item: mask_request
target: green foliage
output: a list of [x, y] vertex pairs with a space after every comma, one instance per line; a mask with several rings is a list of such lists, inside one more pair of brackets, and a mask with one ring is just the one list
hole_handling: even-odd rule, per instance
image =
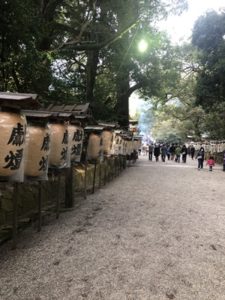
[[23, 92], [36, 92], [40, 94], [45, 94], [51, 82], [52, 76], [50, 66], [52, 57], [45, 53], [41, 48], [44, 44], [44, 40], [43, 31], [46, 35], [51, 29], [49, 28], [48, 30], [38, 26], [41, 19], [39, 15], [39, 8], [34, 1], [29, 0], [17, 1], [8, 0], [8, 1], [1, 1], [0, 26], [0, 89]]
[[152, 135], [155, 140], [165, 141], [166, 142], [177, 142], [177, 140], [185, 140], [186, 138], [185, 130], [183, 130], [183, 124], [180, 120], [176, 119], [168, 118], [164, 112], [159, 113], [155, 114], [155, 121], [154, 125], [152, 129]]
[[157, 139], [173, 142], [186, 140], [187, 136], [191, 136], [195, 139], [200, 139], [202, 134], [205, 130], [204, 126], [205, 114], [202, 108], [196, 105], [194, 91], [196, 84], [196, 76], [195, 71], [196, 67], [196, 50], [189, 45], [184, 45], [181, 47], [172, 48], [167, 54], [165, 51], [165, 57], [162, 61], [166, 65], [161, 67], [162, 73], [163, 83], [160, 83], [160, 92], [156, 96], [151, 98], [152, 108], [155, 122], [152, 131], [153, 136]]
[[195, 25], [193, 32], [192, 42], [199, 50], [199, 54], [198, 58], [199, 68], [197, 79], [196, 94], [197, 100], [197, 104], [201, 105], [208, 111], [217, 104], [225, 102], [225, 59], [224, 55], [225, 51], [225, 13], [221, 13], [219, 14], [213, 11], [203, 16], [198, 19]]
[[[175, 53], [164, 37], [159, 34], [154, 30], [153, 21], [164, 17], [176, 9], [179, 11], [184, 8], [186, 1], [182, 0], [165, 1], [159, 0], [144, 1], [130, 0], [79, 1], [69, 0], [47, 0], [43, 1], [31, 0], [9, 0], [0, 2], [0, 90], [6, 91], [35, 92], [42, 96], [44, 102], [59, 102], [70, 103], [91, 101], [97, 118], [112, 120], [128, 118], [128, 99], [132, 92], [139, 88], [142, 95], [147, 98], [154, 96], [163, 98], [176, 83], [179, 76], [175, 70], [178, 66], [173, 59]], [[149, 45], [149, 52], [142, 56], [136, 51], [136, 43], [143, 35], [147, 38]]]
[[97, 120], [102, 120], [115, 121], [117, 118], [115, 109], [116, 103], [116, 95], [115, 91], [116, 91], [115, 81], [113, 80], [111, 72], [107, 69], [105, 69], [103, 73], [98, 75], [95, 87], [95, 100], [93, 104], [93, 111], [94, 115]]
[[225, 134], [225, 121], [224, 123], [225, 115], [225, 102], [219, 104], [217, 104], [211, 108], [210, 112], [205, 115], [205, 120], [203, 129], [207, 134], [208, 137], [212, 139], [223, 140], [224, 140]]

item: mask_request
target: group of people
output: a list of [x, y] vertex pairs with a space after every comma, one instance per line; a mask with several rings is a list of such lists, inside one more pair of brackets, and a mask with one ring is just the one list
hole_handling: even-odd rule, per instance
[[[163, 163], [167, 160], [166, 159], [174, 161], [178, 163], [183, 162], [181, 163], [186, 163], [187, 159], [187, 155], [191, 155], [190, 156], [192, 160], [197, 159], [198, 165], [198, 170], [204, 169], [203, 168], [203, 166], [205, 158], [205, 152], [204, 147], [200, 147], [200, 148], [197, 152], [195, 148], [193, 145], [192, 145], [188, 147], [187, 148], [185, 144], [181, 146], [181, 145], [173, 143], [169, 145], [167, 144], [159, 144], [155, 143], [157, 144], [152, 144], [148, 145], [148, 149], [147, 149], [149, 160], [151, 161], [153, 160], [153, 156], [155, 157], [155, 161], [158, 162], [161, 155], [161, 159]], [[210, 156], [206, 163], [209, 167], [209, 171], [212, 171], [215, 164], [214, 156]]]
[[178, 144], [170, 144], [172, 145], [164, 144], [150, 144], [148, 150], [149, 160], [152, 160], [154, 155], [156, 162], [159, 161], [159, 157], [161, 156], [161, 159], [164, 163], [167, 157], [168, 160], [175, 160], [175, 162], [180, 163], [182, 159], [183, 164], [184, 163], [186, 163], [187, 156], [188, 154], [188, 150], [185, 144], [181, 146]]

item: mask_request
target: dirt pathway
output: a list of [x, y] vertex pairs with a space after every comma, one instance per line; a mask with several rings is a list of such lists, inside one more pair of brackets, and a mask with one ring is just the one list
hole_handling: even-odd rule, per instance
[[137, 163], [123, 172], [120, 176], [83, 202], [78, 209], [61, 215], [59, 221], [52, 221], [38, 234], [31, 230], [23, 232], [24, 239], [20, 238], [18, 249], [11, 251], [9, 242], [0, 248], [0, 299], [39, 300], [43, 299], [100, 300], [161, 300], [165, 299], [196, 300], [225, 300], [225, 174], [218, 165], [212, 173], [205, 169], [198, 172], [195, 162], [188, 160], [187, 164], [177, 164], [173, 162], [149, 162], [146, 157], [141, 157]]

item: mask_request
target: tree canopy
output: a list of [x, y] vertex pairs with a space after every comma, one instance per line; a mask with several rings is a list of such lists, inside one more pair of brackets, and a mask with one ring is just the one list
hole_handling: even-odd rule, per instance
[[[158, 31], [154, 25], [156, 21], [164, 18], [172, 13], [181, 13], [186, 7], [186, 0], [86, 0], [6, 0], [0, 2], [0, 91], [32, 92], [40, 94], [43, 104], [54, 103], [71, 103], [90, 102], [97, 119], [117, 121], [124, 127], [128, 127], [129, 113], [128, 99], [134, 91], [138, 91], [140, 97], [152, 103], [147, 120], [154, 123], [150, 128], [162, 138], [163, 134], [172, 138], [175, 134], [184, 140], [188, 135], [200, 139], [203, 133], [214, 138], [225, 138], [225, 124], [223, 120], [225, 112], [225, 12], [209, 12], [198, 19], [194, 27], [191, 45], [172, 46], [166, 35]], [[148, 49], [141, 54], [137, 49], [137, 45], [142, 38], [148, 43]]]
[[[225, 61], [224, 57], [225, 49], [225, 12], [218, 13], [211, 11], [199, 18], [196, 22], [193, 30], [192, 41], [191, 45], [184, 45], [169, 52], [171, 58], [170, 63], [170, 80], [174, 77], [174, 84], [165, 84], [166, 90], [166, 97], [162, 95], [152, 99], [154, 116], [154, 120], [153, 133], [155, 138], [167, 140], [169, 136], [175, 136], [184, 141], [189, 137], [193, 139], [199, 140], [206, 137], [213, 139], [224, 139], [225, 135], [225, 124], [224, 120], [225, 112]], [[170, 53], [174, 53], [173, 57]], [[174, 73], [172, 71], [174, 65]], [[160, 89], [161, 93], [164, 90]]]
[[[160, 37], [154, 29], [153, 21], [164, 17], [174, 11], [178, 13], [185, 9], [186, 0], [157, 0], [145, 1], [127, 0], [123, 1], [115, 0], [91, 0], [87, 1], [69, 0], [44, 0], [40, 1], [26, 0], [5, 0], [0, 3], [0, 89], [4, 91], [33, 92], [38, 93], [46, 102], [91, 102], [96, 116], [100, 118], [118, 119], [122, 125], [127, 126], [128, 118], [128, 98], [135, 89], [149, 87], [149, 96], [159, 93], [160, 73], [163, 68], [164, 76], [166, 66], [161, 60], [165, 55], [164, 50], [159, 49], [163, 44]], [[151, 40], [151, 53], [144, 58], [137, 54], [136, 44], [142, 34]], [[157, 67], [164, 64], [164, 68]]]
[[194, 27], [192, 39], [193, 45], [197, 48], [198, 52], [197, 62], [198, 66], [197, 68], [196, 85], [194, 92], [196, 96], [196, 105], [201, 105], [205, 112], [205, 116], [204, 129], [208, 136], [217, 139], [224, 139], [225, 135], [225, 124], [224, 120], [225, 110], [225, 59], [224, 55], [225, 51], [225, 12], [216, 13], [215, 11], [211, 11], [198, 19]]

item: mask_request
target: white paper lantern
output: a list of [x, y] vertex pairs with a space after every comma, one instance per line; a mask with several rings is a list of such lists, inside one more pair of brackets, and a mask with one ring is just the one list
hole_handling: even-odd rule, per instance
[[12, 180], [17, 181], [23, 181], [24, 175], [24, 153], [25, 143], [26, 123], [27, 125], [25, 116], [18, 113], [6, 112], [0, 112], [0, 130], [1, 134], [0, 153], [0, 177], [7, 177]]
[[74, 125], [70, 125], [68, 126], [69, 138], [69, 145], [71, 161], [78, 162], [80, 162], [81, 158], [82, 151], [83, 145], [84, 131], [82, 127]]
[[48, 126], [50, 127], [50, 132], [51, 144], [49, 156], [49, 167], [54, 168], [62, 168], [67, 167], [68, 159], [68, 141], [69, 137], [68, 136], [68, 125], [66, 124], [56, 123], [52, 123]]
[[87, 150], [87, 158], [88, 160], [97, 159], [100, 157], [101, 153], [101, 146], [102, 141], [101, 140], [101, 136], [94, 133], [91, 133], [89, 136]]
[[106, 155], [110, 155], [112, 147], [113, 137], [113, 133], [111, 131], [105, 130], [104, 130], [101, 135], [102, 139], [102, 146], [103, 154]]
[[25, 176], [36, 177], [40, 179], [47, 180], [48, 164], [48, 160], [50, 149], [50, 131], [48, 126], [32, 125], [27, 125], [26, 146], [25, 169]]

